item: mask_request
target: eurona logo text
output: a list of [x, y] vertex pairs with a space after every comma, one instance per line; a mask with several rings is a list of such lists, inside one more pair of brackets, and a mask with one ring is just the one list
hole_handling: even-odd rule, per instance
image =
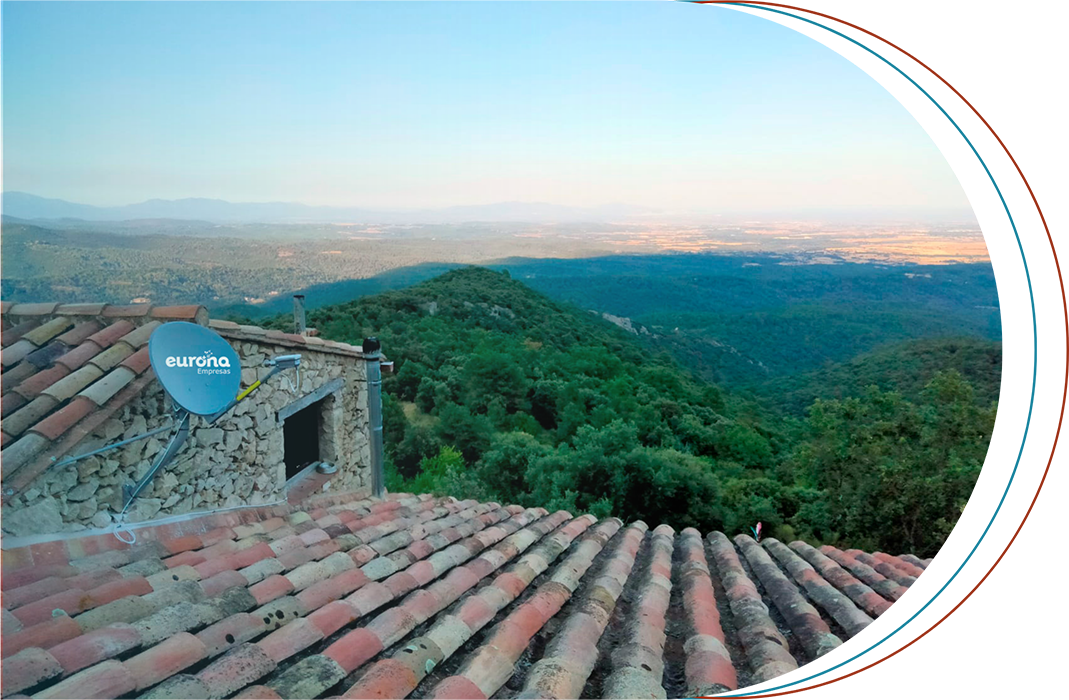
[[215, 357], [211, 351], [207, 350], [201, 356], [168, 356], [165, 361], [166, 367], [196, 368], [198, 374], [231, 374], [229, 357]]

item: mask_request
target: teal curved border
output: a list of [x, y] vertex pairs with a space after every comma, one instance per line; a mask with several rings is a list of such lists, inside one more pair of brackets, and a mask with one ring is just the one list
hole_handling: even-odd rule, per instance
[[[995, 211], [997, 226], [998, 275], [996, 284], [1003, 306], [1004, 347], [1021, 347], [1024, 359], [1024, 436], [1005, 492], [992, 513], [961, 545], [961, 560], [957, 572], [929, 600], [895, 631], [893, 637], [886, 637], [841, 663], [799, 681], [768, 690], [757, 690], [745, 695], [767, 695], [823, 683], [861, 668], [884, 649], [889, 641], [909, 634], [911, 628], [959, 582], [1026, 513], [1036, 495], [1036, 306], [1032, 291], [1032, 279], [1028, 275], [1026, 247], [1027, 229], [1026, 192], [939, 103], [932, 99], [932, 104], [941, 111], [971, 148], [990, 178], [996, 192]], [[874, 61], [891, 67], [922, 96], [932, 97], [900, 68], [864, 33], [835, 21], [804, 12], [757, 4], [727, 2], [711, 4], [760, 10], [796, 19], [832, 33], [865, 50]], [[1017, 316], [1012, 314], [1020, 298], [1024, 299], [1024, 332], [1017, 331]], [[1003, 404], [1009, 398], [1003, 388]]]

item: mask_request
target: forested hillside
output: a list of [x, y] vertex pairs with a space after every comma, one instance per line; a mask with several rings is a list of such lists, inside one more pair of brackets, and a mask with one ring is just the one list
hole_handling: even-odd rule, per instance
[[[689, 253], [649, 255], [618, 255], [572, 259], [515, 258], [487, 265], [492, 269], [508, 271], [513, 278], [555, 300], [593, 312], [610, 314], [634, 329], [636, 338], [651, 351], [668, 351], [685, 368], [705, 380], [734, 389], [786, 381], [876, 352], [883, 346], [951, 337], [989, 340], [994, 347], [1001, 337], [997, 290], [989, 263], [937, 265], [862, 263], [824, 255], [769, 253]], [[408, 286], [443, 273], [447, 265], [409, 267], [371, 278], [318, 285], [305, 290], [309, 304], [318, 306]], [[280, 297], [264, 306], [281, 312], [289, 308], [289, 297]], [[247, 314], [250, 308], [229, 307], [227, 311]]]
[[[900, 393], [850, 384], [844, 398], [815, 402], [804, 419], [790, 419], [773, 403], [758, 403], [701, 380], [665, 353], [655, 354], [635, 337], [583, 309], [551, 300], [502, 273], [466, 267], [415, 286], [312, 311], [308, 321], [326, 337], [357, 343], [365, 336], [377, 334], [398, 370], [385, 384], [386, 445], [391, 486], [524, 503], [738, 533], [759, 521], [776, 536], [930, 555], [938, 548], [963, 508], [983, 461], [995, 413], [985, 388], [978, 394], [960, 371], [935, 371], [925, 386]], [[290, 320], [279, 316], [269, 323], [285, 329]]]
[[819, 369], [742, 384], [761, 399], [762, 404], [775, 406], [789, 414], [802, 415], [815, 399], [837, 399], [860, 395], [871, 385], [887, 391], [895, 390], [910, 400], [920, 399], [926, 386], [939, 372], [956, 371], [973, 387], [976, 402], [985, 405], [997, 402], [1000, 390], [1002, 358], [1001, 343], [981, 338], [964, 336], [943, 336], [888, 343], [843, 362], [827, 364]]
[[742, 253], [734, 254], [622, 255], [586, 260], [513, 260], [504, 266], [518, 279], [557, 300], [621, 317], [646, 330], [641, 339], [651, 347], [668, 350], [687, 368], [709, 381], [735, 387], [821, 369], [829, 363], [845, 362], [888, 343], [961, 335], [998, 341], [1001, 337], [997, 292], [990, 264], [933, 265], [861, 263], [828, 256]]

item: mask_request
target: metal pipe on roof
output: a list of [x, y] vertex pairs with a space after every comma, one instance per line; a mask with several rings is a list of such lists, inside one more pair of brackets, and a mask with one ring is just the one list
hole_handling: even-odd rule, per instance
[[296, 293], [293, 297], [293, 308], [295, 328], [295, 333], [302, 336], [306, 330], [306, 319], [304, 302], [305, 300], [305, 295]]
[[365, 359], [368, 389], [368, 415], [371, 449], [371, 491], [374, 498], [381, 498], [385, 496], [382, 405], [381, 344], [376, 337], [370, 337], [363, 341], [362, 348]]

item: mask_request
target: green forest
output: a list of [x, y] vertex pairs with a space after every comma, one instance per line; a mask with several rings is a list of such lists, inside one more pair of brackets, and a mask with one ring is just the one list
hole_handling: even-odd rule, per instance
[[[841, 361], [760, 378], [739, 388], [713, 384], [673, 355], [568, 302], [552, 300], [501, 271], [465, 267], [410, 287], [310, 311], [309, 322], [324, 337], [358, 344], [363, 337], [377, 335], [397, 370], [384, 384], [384, 417], [389, 488], [536, 505], [737, 534], [760, 521], [772, 536], [930, 557], [938, 550], [967, 502], [985, 456], [995, 415], [1001, 357], [998, 342], [975, 337], [938, 337], [893, 342]], [[263, 324], [289, 330], [293, 320], [279, 315]]]

